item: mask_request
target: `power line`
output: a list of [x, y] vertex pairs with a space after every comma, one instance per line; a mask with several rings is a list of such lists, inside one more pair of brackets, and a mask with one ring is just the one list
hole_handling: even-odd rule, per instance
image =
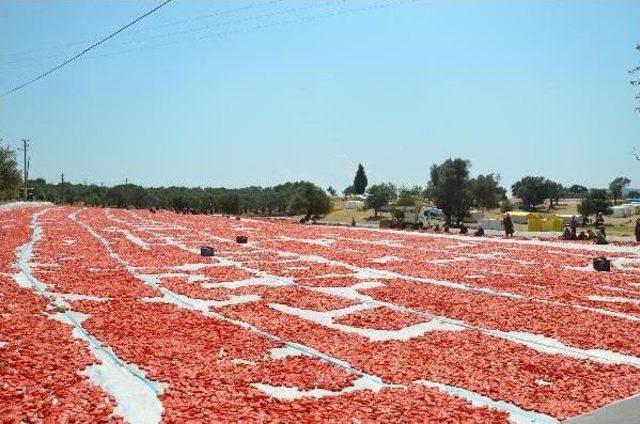
[[12, 89], [4, 93], [2, 97], [6, 96], [15, 92], [43, 78], [70, 63], [78, 59], [93, 49], [104, 43], [138, 22], [157, 11], [174, 0], [165, 0], [165, 1], [114, 32], [88, 47], [84, 49], [84, 50], [51, 69]]
[[[285, 26], [301, 23], [306, 23], [326, 18], [335, 17], [344, 15], [361, 13], [398, 6], [402, 4], [417, 3], [425, 0], [390, 0], [392, 1], [361, 7], [330, 11], [326, 13], [321, 13], [313, 15], [306, 15], [287, 20], [272, 22], [247, 28], [207, 34], [194, 39], [189, 38], [147, 45], [142, 45], [136, 48], [122, 49], [121, 47], [103, 54], [93, 55], [92, 58], [98, 59], [118, 55], [136, 52], [144, 50], [164, 47], [187, 42], [200, 41], [207, 39], [250, 33], [265, 30], [276, 27]], [[301, 7], [303, 8], [290, 9], [283, 12], [276, 12], [233, 21], [222, 22], [216, 25], [210, 25], [209, 27], [221, 26], [240, 21], [247, 21], [260, 18], [282, 15], [287, 13], [296, 12], [310, 7]], [[336, 3], [344, 3], [346, 0], [332, 0], [320, 5], [325, 6]], [[12, 92], [7, 92], [0, 97], [10, 94]], [[20, 88], [17, 86], [14, 91]]]
[[[283, 2], [285, 0], [267, 0], [261, 2], [235, 8], [213, 12], [184, 19], [172, 21], [154, 26], [147, 26], [127, 32], [127, 36], [151, 31], [159, 29], [183, 24], [217, 17], [225, 15], [229, 15], [243, 12]], [[62, 49], [69, 50], [70, 47], [74, 47], [89, 43], [96, 42], [96, 37], [91, 39], [53, 46], [43, 46], [38, 48], [22, 51], [7, 53], [0, 53], [0, 57], [28, 56], [41, 51], [54, 50], [60, 51]], [[5, 63], [11, 65], [26, 60], [37, 60], [55, 58], [67, 55], [68, 51], [67, 52], [51, 54], [41, 57], [34, 57], [22, 59], [16, 59], [15, 61]]]
[[[181, 35], [201, 32], [218, 27], [229, 26], [262, 19], [268, 19], [283, 15], [293, 14], [311, 9], [323, 8], [327, 6], [346, 3], [349, 0], [331, 0], [321, 3], [313, 3], [302, 6], [255, 15], [224, 21], [197, 27], [193, 27], [171, 32], [162, 32], [158, 34], [140, 38], [121, 41], [119, 45], [113, 46], [117, 49], [131, 45], [139, 44], [177, 35]], [[272, 0], [256, 5], [248, 6], [208, 15], [201, 16], [151, 27], [129, 32], [128, 35], [134, 35], [152, 29], [160, 28], [208, 18], [214, 16], [235, 13], [258, 7], [282, 2], [284, 0]], [[19, 64], [16, 66], [7, 68], [3, 67], [2, 69], [15, 69], [27, 66], [33, 66], [33, 64], [24, 64], [20, 67], [20, 63], [38, 60], [38, 58], [30, 58], [6, 63], [8, 65], [12, 65]], [[61, 53], [53, 56], [44, 57], [42, 59], [62, 57]]]
[[[97, 59], [137, 52], [150, 49], [154, 49], [179, 44], [196, 42], [214, 38], [220, 38], [234, 35], [245, 34], [261, 31], [277, 27], [286, 26], [302, 23], [308, 23], [322, 19], [366, 12], [389, 8], [404, 4], [417, 3], [425, 0], [392, 0], [388, 2], [375, 4], [361, 7], [345, 9], [333, 10], [323, 13], [301, 16], [287, 20], [276, 21], [241, 29], [205, 34], [196, 38], [186, 38], [158, 43], [153, 44], [141, 44], [140, 46], [129, 48], [116, 48], [115, 50], [92, 56], [92, 58]], [[321, 4], [325, 5], [337, 3], [345, 3], [346, 0], [334, 0]], [[221, 22], [218, 26], [227, 24], [227, 22]], [[271, 13], [267, 15], [275, 15]], [[256, 17], [264, 17], [265, 15]]]

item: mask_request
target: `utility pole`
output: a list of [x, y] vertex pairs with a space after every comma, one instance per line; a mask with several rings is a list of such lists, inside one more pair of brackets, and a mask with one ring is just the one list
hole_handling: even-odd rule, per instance
[[23, 189], [23, 200], [27, 202], [27, 190], [28, 170], [28, 166], [27, 155], [29, 144], [29, 140], [27, 139], [23, 139], [23, 148], [22, 148], [24, 156], [23, 157], [23, 170], [24, 174]]
[[60, 204], [64, 204], [64, 173], [61, 173], [61, 178], [60, 197]]

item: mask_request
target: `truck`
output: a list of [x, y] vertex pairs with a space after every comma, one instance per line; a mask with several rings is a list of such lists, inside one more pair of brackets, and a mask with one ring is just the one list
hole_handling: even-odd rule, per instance
[[382, 209], [391, 213], [393, 217], [393, 219], [386, 222], [381, 222], [381, 226], [393, 228], [409, 228], [418, 229], [427, 228], [431, 225], [433, 220], [439, 218], [443, 217], [442, 210], [430, 205], [424, 204], [414, 206], [399, 206], [391, 205]]

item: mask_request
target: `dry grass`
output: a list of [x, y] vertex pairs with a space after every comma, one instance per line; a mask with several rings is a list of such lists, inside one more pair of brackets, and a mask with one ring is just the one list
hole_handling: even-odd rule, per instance
[[[335, 223], [341, 223], [350, 224], [352, 218], [355, 218], [358, 224], [369, 223], [373, 220], [374, 212], [372, 209], [362, 210], [349, 210], [345, 209], [341, 201], [332, 201], [332, 211], [324, 217], [323, 221]], [[387, 218], [391, 218], [390, 213], [378, 212], [378, 219]]]

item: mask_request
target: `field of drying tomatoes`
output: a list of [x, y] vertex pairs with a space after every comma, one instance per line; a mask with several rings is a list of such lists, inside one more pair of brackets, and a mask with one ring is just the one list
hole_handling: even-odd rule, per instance
[[[640, 393], [640, 255], [637, 247], [491, 238], [304, 225], [275, 220], [136, 211], [39, 205], [0, 211], [0, 423], [117, 422], [379, 422], [550, 423], [565, 420]], [[591, 259], [604, 254], [612, 260], [613, 272], [593, 272]], [[202, 245], [214, 247], [214, 256], [200, 256]], [[249, 243], [236, 243], [239, 235], [246, 236]]]

